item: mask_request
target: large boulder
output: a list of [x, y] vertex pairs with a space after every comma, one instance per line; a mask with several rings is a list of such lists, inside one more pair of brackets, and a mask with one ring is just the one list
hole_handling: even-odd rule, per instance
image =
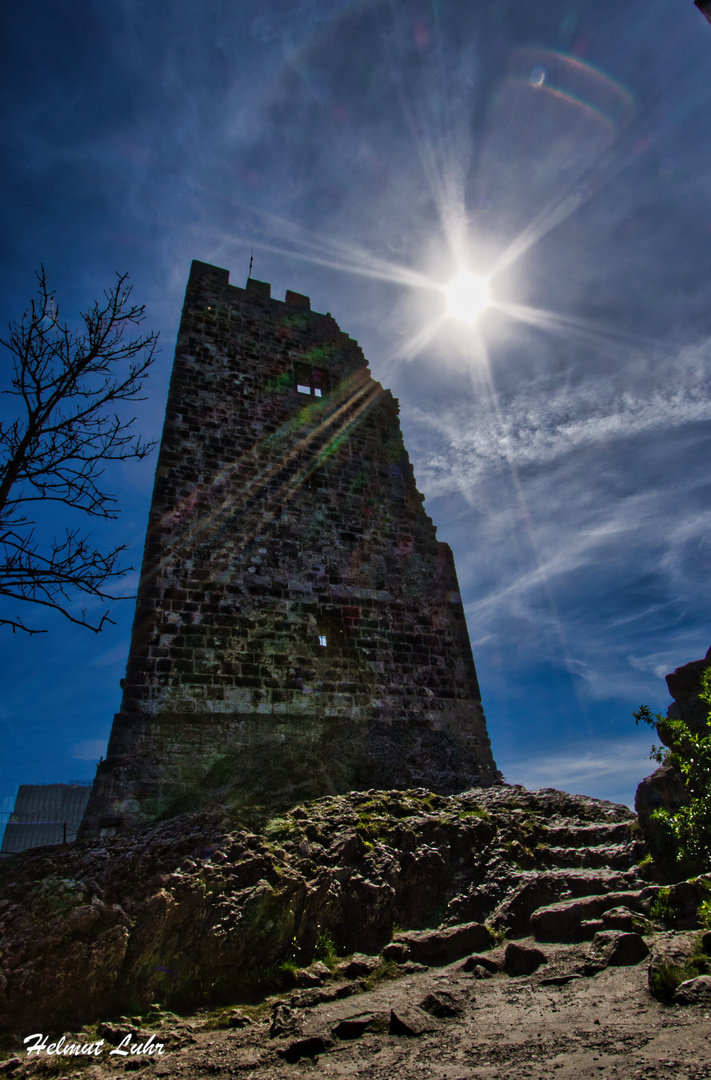
[[680, 771], [669, 763], [660, 766], [655, 772], [642, 780], [638, 786], [635, 797], [635, 808], [641, 828], [648, 837], [655, 836], [660, 827], [652, 816], [655, 810], [665, 810], [674, 812], [689, 801]]
[[[682, 719], [694, 732], [708, 734], [709, 705], [701, 697], [703, 672], [711, 666], [711, 647], [705, 658], [682, 665], [665, 677], [670, 695], [674, 699], [667, 711], [667, 719], [672, 720]], [[641, 828], [650, 839], [657, 833], [659, 828], [652, 818], [653, 812], [658, 809], [674, 812], [689, 801], [680, 772], [671, 765], [665, 764], [643, 780], [638, 787], [635, 799], [635, 807]], [[658, 727], [658, 733], [661, 740], [668, 746], [668, 738], [663, 721]]]
[[711, 647], [703, 660], [693, 661], [677, 668], [674, 672], [665, 677], [670, 694], [674, 700], [667, 713], [669, 719], [682, 719], [696, 732], [705, 734], [709, 710], [708, 704], [699, 697], [702, 689], [702, 673], [711, 666]]

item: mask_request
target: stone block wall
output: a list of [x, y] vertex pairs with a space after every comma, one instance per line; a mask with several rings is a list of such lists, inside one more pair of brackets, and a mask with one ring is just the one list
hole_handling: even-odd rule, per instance
[[121, 711], [115, 718], [106, 759], [99, 769], [84, 822], [84, 833], [131, 824], [221, 796], [246, 803], [287, 802], [350, 789], [425, 786], [444, 794], [495, 781], [496, 777], [452, 554], [424, 510], [400, 431], [397, 400], [371, 377], [361, 350], [329, 316], [311, 312], [309, 298], [288, 291], [284, 302], [272, 299], [269, 284], [250, 280], [244, 290], [230, 285], [228, 271], [194, 261], [186, 293], [157, 469]]

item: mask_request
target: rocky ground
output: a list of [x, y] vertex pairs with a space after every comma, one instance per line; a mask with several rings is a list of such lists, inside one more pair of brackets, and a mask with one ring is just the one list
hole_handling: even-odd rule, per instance
[[[241, 1075], [259, 1077], [316, 1074], [451, 1078], [622, 1077], [711, 1077], [711, 935], [696, 918], [711, 883], [700, 879], [664, 889], [654, 883], [635, 819], [627, 808], [563, 793], [504, 786], [446, 798], [423, 791], [358, 793], [322, 800], [247, 829], [216, 814], [186, 817], [103, 841], [29, 852], [5, 864], [0, 880], [0, 1005], [7, 1057], [0, 1070], [10, 1076], [109, 1077], [140, 1069], [157, 1076]], [[61, 1049], [101, 1044], [98, 1055], [27, 1055], [22, 1039], [40, 1031], [51, 1041], [66, 1033]]]
[[[338, 973], [319, 990], [300, 990], [270, 998], [261, 1005], [182, 1017], [164, 1012], [133, 1020], [127, 1016], [85, 1031], [84, 1039], [106, 1038], [99, 1059], [11, 1056], [0, 1069], [16, 1078], [49, 1076], [95, 1080], [124, 1076], [138, 1069], [147, 1076], [192, 1078], [242, 1076], [262, 1080], [273, 1077], [347, 1077], [452, 1080], [550, 1080], [587, 1080], [594, 1077], [639, 1078], [711, 1078], [711, 1004], [662, 1005], [647, 992], [647, 964], [606, 968], [593, 976], [569, 977], [585, 968], [588, 946], [572, 945], [544, 946], [546, 961], [534, 975], [510, 976], [504, 971], [485, 979], [461, 962], [408, 973], [402, 969], [378, 979], [351, 980]], [[153, 1033], [153, 1045], [162, 1044], [163, 1054], [130, 1054]], [[487, 959], [503, 962], [503, 948], [487, 954]], [[123, 1044], [129, 1052], [127, 1057], [109, 1052]]]

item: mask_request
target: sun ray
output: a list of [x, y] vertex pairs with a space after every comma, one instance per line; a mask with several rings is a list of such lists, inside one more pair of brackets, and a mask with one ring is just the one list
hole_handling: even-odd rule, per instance
[[668, 343], [654, 339], [631, 334], [578, 317], [569, 316], [511, 302], [493, 301], [491, 305], [508, 316], [526, 324], [564, 334], [574, 334], [586, 340], [592, 340], [598, 343], [628, 345], [647, 350], [651, 347], [660, 350], [668, 347]]
[[386, 358], [386, 363], [393, 360], [402, 359], [409, 361], [415, 358], [434, 338], [445, 321], [445, 315], [432, 320], [410, 337]]
[[[209, 543], [237, 514], [241, 514], [239, 550], [243, 550], [284, 508], [311, 474], [326, 460], [383, 391], [378, 384], [370, 386], [366, 383], [354, 386], [334, 411], [328, 414], [315, 426], [289, 445], [296, 426], [308, 422], [308, 415], [301, 415], [272, 437], [285, 441], [284, 453], [267, 472], [253, 479], [240, 494], [239, 500], [228, 498], [219, 503], [207, 517], [198, 519], [199, 508], [206, 496], [228, 476], [238, 471], [247, 455], [229, 465], [187, 496], [162, 519], [164, 523], [172, 520], [178, 529], [182, 521], [194, 519], [167, 547], [159, 565], [162, 570], [176, 557], [197, 543]], [[286, 477], [270, 507], [258, 506], [251, 510], [248, 505], [274, 476], [294, 463], [298, 466], [294, 474]]]
[[[255, 215], [267, 222], [272, 234], [283, 238], [285, 230], [289, 231], [293, 243], [311, 251], [326, 260], [322, 265], [346, 270], [418, 288], [431, 289], [437, 285], [430, 277], [410, 268], [380, 257], [351, 241], [347, 241], [307, 230], [294, 222], [265, 211], [251, 210]], [[299, 252], [269, 248], [280, 253], [293, 254], [299, 257]]]

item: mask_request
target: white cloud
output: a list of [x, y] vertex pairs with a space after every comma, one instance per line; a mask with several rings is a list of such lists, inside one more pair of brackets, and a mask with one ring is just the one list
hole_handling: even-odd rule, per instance
[[478, 399], [442, 412], [415, 406], [409, 408], [409, 422], [413, 425], [418, 476], [430, 498], [473, 485], [487, 474], [506, 465], [517, 468], [546, 465], [581, 448], [655, 432], [668, 442], [671, 431], [684, 425], [711, 419], [711, 385], [707, 371], [711, 354], [711, 339], [678, 350], [640, 371], [643, 360], [631, 353], [614, 378], [585, 377], [577, 385], [553, 388], [547, 377], [527, 382], [523, 391], [501, 399], [497, 406], [490, 394], [482, 393]]
[[94, 740], [87, 740], [74, 744], [71, 749], [71, 756], [76, 759], [83, 761], [96, 761], [106, 753], [107, 743], [107, 739], [96, 739]]
[[508, 782], [521, 784], [530, 789], [549, 787], [599, 798], [621, 801], [628, 805], [633, 806], [634, 791], [641, 780], [652, 773], [657, 766], [649, 758], [650, 740], [628, 739], [605, 742], [571, 744], [555, 754], [510, 761], [498, 757], [497, 762]]

